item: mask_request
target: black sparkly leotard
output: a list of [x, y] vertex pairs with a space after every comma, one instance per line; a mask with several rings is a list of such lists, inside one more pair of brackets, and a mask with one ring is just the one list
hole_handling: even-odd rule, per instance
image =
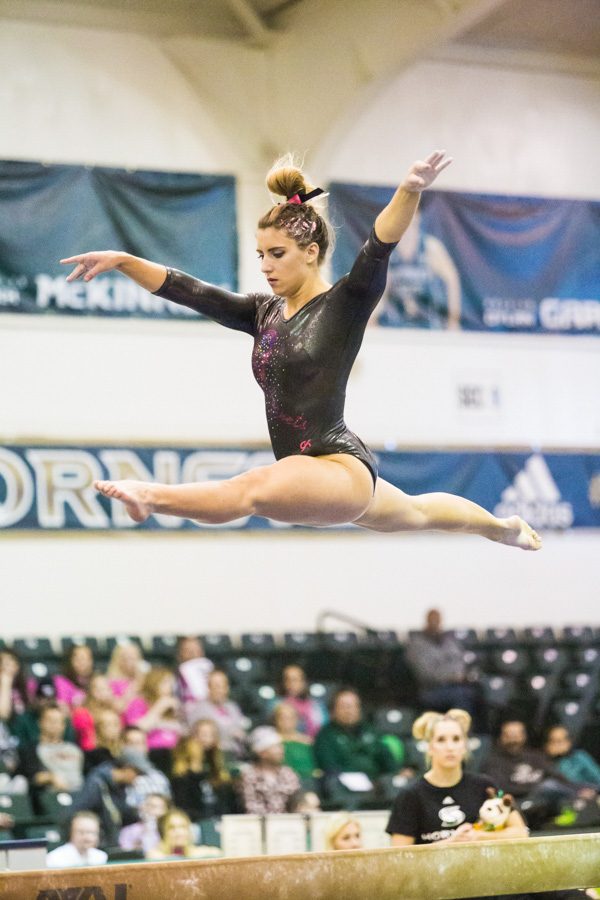
[[254, 375], [264, 393], [268, 426], [274, 454], [277, 459], [292, 455], [317, 456], [340, 453], [353, 455], [367, 466], [375, 482], [377, 475], [376, 461], [371, 451], [344, 423], [344, 411], [346, 385], [370, 316], [384, 290], [389, 255], [395, 244], [381, 243], [373, 230], [350, 271], [327, 291], [314, 297], [289, 319], [284, 318], [285, 301], [282, 297], [270, 294], [234, 294], [169, 268], [165, 281], [156, 295], [187, 306], [227, 327], [246, 332], [254, 337], [252, 364]]

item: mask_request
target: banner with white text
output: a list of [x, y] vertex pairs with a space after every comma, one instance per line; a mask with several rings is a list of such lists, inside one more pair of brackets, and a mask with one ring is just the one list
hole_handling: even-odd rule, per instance
[[[226, 479], [275, 460], [268, 450], [163, 448], [144, 447], [0, 445], [0, 529], [56, 531], [161, 530], [285, 529], [291, 526], [253, 516], [218, 526], [202, 525], [191, 521], [163, 515], [153, 515], [141, 525], [133, 522], [120, 502], [107, 499], [96, 492], [92, 482], [99, 479], [134, 479], [172, 484]], [[502, 517], [520, 514], [536, 529], [600, 528], [600, 454], [460, 452], [377, 452], [380, 476], [411, 495], [441, 490], [469, 498]]]
[[61, 266], [58, 260], [93, 250], [122, 250], [181, 270], [228, 289], [237, 290], [237, 250], [235, 188], [233, 177], [168, 172], [132, 171], [111, 168], [0, 161], [0, 312], [108, 316], [113, 317], [198, 318], [195, 312], [151, 294], [114, 270], [87, 282], [65, 282], [72, 267]]
[[[390, 258], [387, 288], [373, 318], [381, 326], [574, 334], [600, 334], [600, 202], [426, 191], [414, 220]], [[340, 226], [333, 261], [333, 277], [339, 278], [350, 269], [378, 214], [394, 193], [392, 188], [334, 183], [330, 187], [330, 212], [335, 225]]]

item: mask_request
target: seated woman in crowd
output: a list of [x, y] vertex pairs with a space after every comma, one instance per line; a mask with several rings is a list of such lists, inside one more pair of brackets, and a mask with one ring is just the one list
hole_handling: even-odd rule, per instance
[[275, 728], [280, 736], [284, 746], [284, 764], [292, 768], [301, 779], [305, 779], [313, 777], [316, 765], [312, 739], [298, 730], [298, 715], [295, 707], [285, 701], [275, 707], [273, 714], [273, 720]]
[[116, 713], [114, 696], [112, 692], [106, 674], [96, 673], [91, 676], [83, 702], [73, 710], [71, 720], [77, 736], [77, 742], [83, 751], [93, 750], [97, 747], [96, 720], [106, 710]]
[[246, 733], [247, 721], [237, 703], [229, 699], [230, 684], [228, 676], [224, 671], [215, 669], [208, 675], [208, 694], [205, 699], [188, 708], [188, 721], [191, 727], [200, 719], [212, 719], [216, 724], [219, 731], [221, 748], [235, 759], [243, 758], [246, 752], [247, 735]]
[[325, 704], [310, 696], [305, 671], [298, 665], [288, 665], [283, 669], [280, 698], [294, 707], [298, 715], [298, 730], [313, 739], [319, 730], [329, 719], [328, 712]]
[[116, 645], [112, 653], [106, 673], [114, 696], [117, 700], [117, 708], [119, 712], [123, 712], [135, 697], [139, 695], [146, 673], [150, 667], [143, 658], [139, 646], [133, 642], [123, 642]]
[[334, 814], [329, 821], [325, 836], [325, 850], [340, 850], [361, 849], [363, 846], [361, 825], [353, 815], [347, 812], [340, 812]]
[[57, 701], [64, 706], [69, 713], [84, 702], [94, 668], [94, 660], [91, 648], [86, 645], [73, 645], [67, 652], [63, 665], [63, 673], [54, 676]]
[[174, 801], [177, 807], [182, 809], [195, 821], [204, 818], [240, 811], [231, 775], [226, 766], [224, 756], [219, 743], [219, 734], [216, 724], [211, 720], [199, 720], [195, 725], [191, 736], [179, 740], [173, 755], [173, 766], [171, 780]]
[[40, 715], [40, 733], [38, 743], [25, 751], [22, 760], [22, 773], [29, 781], [35, 810], [39, 814], [43, 813], [40, 802], [45, 791], [58, 792], [77, 792], [83, 784], [83, 753], [76, 744], [65, 740], [66, 716], [62, 708], [55, 704], [45, 708]]
[[[0, 651], [0, 779], [2, 792], [27, 793], [28, 785], [22, 775], [16, 774], [20, 763], [19, 738], [12, 732], [11, 727], [19, 717], [24, 714], [27, 704], [27, 688], [18, 656], [9, 651]], [[7, 823], [10, 817], [4, 816], [5, 825], [0, 824], [0, 828], [11, 826]]]
[[99, 711], [94, 719], [95, 727], [95, 746], [85, 752], [84, 771], [86, 775], [95, 767], [103, 763], [116, 760], [120, 756], [122, 749], [122, 724], [120, 716], [114, 709], [107, 708]]
[[139, 695], [130, 701], [123, 714], [123, 719], [126, 725], [135, 725], [147, 733], [149, 750], [172, 750], [176, 745], [184, 730], [180, 715], [181, 704], [175, 693], [176, 684], [174, 675], [168, 668], [156, 667], [149, 670], [143, 681]]
[[28, 691], [22, 665], [18, 655], [9, 649], [0, 650], [0, 721], [10, 726], [15, 717], [24, 713], [28, 704]]
[[245, 812], [260, 815], [289, 812], [300, 792], [300, 782], [297, 775], [290, 767], [283, 765], [284, 750], [281, 738], [275, 729], [269, 726], [259, 726], [251, 733], [251, 748], [256, 760], [243, 768], [241, 776], [241, 790]]
[[203, 644], [199, 637], [187, 635], [178, 637], [176, 647], [176, 669], [177, 693], [182, 703], [185, 717], [188, 718], [188, 709], [207, 697], [208, 691], [207, 678], [215, 666], [210, 660], [206, 658]]
[[[463, 763], [468, 753], [467, 742], [471, 721], [469, 713], [459, 709], [451, 709], [445, 714], [429, 711], [420, 716], [413, 725], [413, 737], [427, 742], [427, 759], [429, 767], [424, 776], [415, 779], [401, 789], [394, 803], [386, 831], [392, 835], [392, 846], [483, 841], [528, 837], [528, 829], [520, 813], [513, 808], [503, 828], [496, 830], [477, 829], [480, 808], [489, 797], [487, 788], [497, 789], [486, 775], [463, 772]], [[535, 893], [536, 900], [576, 900], [583, 895], [578, 891]], [[512, 900], [529, 900], [529, 895], [511, 895]]]
[[140, 851], [140, 855], [144, 855], [157, 846], [160, 842], [160, 836], [157, 823], [171, 808], [170, 799], [164, 795], [152, 793], [147, 795], [139, 811], [141, 821], [133, 823], [122, 828], [119, 834], [119, 845], [122, 849], [132, 851]]
[[600, 766], [589, 753], [582, 749], [574, 749], [572, 740], [567, 728], [562, 725], [555, 725], [548, 730], [544, 747], [546, 753], [560, 773], [571, 782], [580, 786], [586, 784], [593, 788], [597, 794], [600, 787]]
[[172, 858], [198, 858], [222, 855], [217, 847], [201, 846], [195, 846], [191, 821], [183, 810], [173, 808], [158, 820], [158, 829], [160, 837], [160, 841], [157, 846], [147, 852], [145, 857], [149, 860], [162, 860]]

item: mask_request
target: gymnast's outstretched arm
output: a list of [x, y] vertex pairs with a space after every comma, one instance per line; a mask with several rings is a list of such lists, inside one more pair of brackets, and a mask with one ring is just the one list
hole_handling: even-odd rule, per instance
[[93, 251], [60, 260], [61, 264], [75, 264], [75, 268], [65, 280], [70, 282], [81, 278], [85, 283], [100, 274], [113, 270], [119, 271], [147, 290], [159, 296], [185, 306], [225, 326], [253, 334], [256, 303], [255, 295], [244, 295], [231, 292], [160, 264], [117, 251]]
[[387, 243], [393, 243], [399, 241], [409, 225], [418, 206], [421, 192], [431, 185], [436, 178], [452, 161], [451, 157], [446, 158], [446, 151], [436, 151], [428, 156], [424, 161], [417, 161], [413, 164], [404, 180], [400, 185], [389, 203], [378, 215], [375, 222], [375, 232], [380, 241]]

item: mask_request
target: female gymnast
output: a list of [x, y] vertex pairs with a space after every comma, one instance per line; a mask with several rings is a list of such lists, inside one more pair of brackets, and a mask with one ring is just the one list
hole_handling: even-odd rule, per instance
[[95, 488], [105, 496], [122, 501], [133, 520], [140, 523], [154, 512], [188, 518], [216, 525], [254, 514], [291, 524], [322, 526], [351, 523], [379, 532], [430, 530], [468, 532], [529, 551], [541, 548], [541, 538], [518, 516], [500, 519], [469, 500], [443, 492], [410, 496], [378, 477], [375, 457], [360, 439], [347, 428], [343, 418], [346, 384], [370, 316], [384, 290], [389, 255], [408, 227], [416, 211], [421, 194], [451, 162], [443, 150], [414, 163], [388, 205], [378, 215], [371, 233], [349, 273], [331, 286], [320, 271], [329, 246], [329, 226], [310, 201], [324, 192], [307, 184], [301, 170], [292, 165], [276, 166], [267, 174], [267, 185], [271, 193], [286, 199], [269, 210], [258, 222], [257, 245], [261, 268], [273, 293], [243, 295], [232, 293], [162, 265], [116, 251], [87, 252], [60, 261], [76, 266], [66, 280], [89, 280], [114, 268], [159, 296], [188, 307], [226, 326], [252, 335], [254, 342], [252, 361], [254, 375], [264, 393], [268, 426], [276, 462], [223, 481], [174, 485], [127, 481], [96, 481]]

